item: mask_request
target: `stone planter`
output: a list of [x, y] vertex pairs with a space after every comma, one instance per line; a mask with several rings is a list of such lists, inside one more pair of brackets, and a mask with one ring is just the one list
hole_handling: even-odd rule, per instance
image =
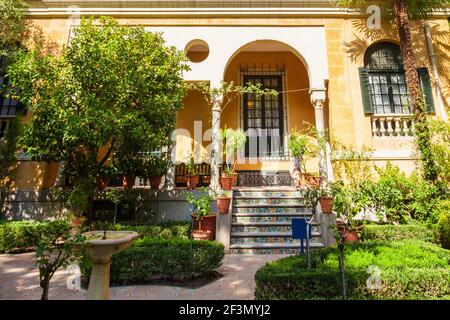
[[87, 239], [87, 251], [92, 260], [93, 264], [88, 288], [87, 297], [88, 300], [109, 300], [109, 288], [110, 272], [111, 256], [116, 253], [121, 251], [131, 245], [134, 239], [138, 237], [137, 233], [133, 231], [107, 231], [107, 238], [103, 240], [104, 231], [91, 231], [83, 234]]
[[209, 230], [193, 230], [192, 232], [192, 236], [194, 240], [212, 240], [211, 237], [211, 231]]

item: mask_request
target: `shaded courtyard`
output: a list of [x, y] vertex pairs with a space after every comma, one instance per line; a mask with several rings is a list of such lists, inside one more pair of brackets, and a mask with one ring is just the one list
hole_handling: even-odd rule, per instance
[[[184, 288], [168, 286], [150, 285], [111, 287], [111, 300], [136, 299], [147, 299], [151, 300], [158, 299], [164, 300], [169, 299], [196, 300], [243, 299], [254, 299], [254, 291], [255, 287], [254, 276], [255, 272], [266, 263], [284, 257], [284, 255], [226, 255], [223, 264], [217, 271], [224, 276], [217, 280], [202, 287], [195, 289]], [[34, 264], [35, 253], [27, 253], [12, 255], [0, 255], [0, 299], [16, 299], [21, 300], [40, 299], [42, 290], [39, 286], [39, 273], [37, 268]], [[71, 300], [86, 299], [86, 290], [79, 291], [69, 290], [66, 285], [68, 274], [66, 270], [58, 270], [51, 282], [49, 300]]]

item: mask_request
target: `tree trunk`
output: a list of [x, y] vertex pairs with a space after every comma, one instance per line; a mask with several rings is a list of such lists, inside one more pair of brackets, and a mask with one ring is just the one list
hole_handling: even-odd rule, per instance
[[437, 180], [438, 176], [438, 171], [430, 149], [431, 139], [431, 133], [427, 123], [427, 110], [417, 70], [417, 65], [413, 49], [411, 32], [409, 22], [407, 0], [391, 0], [394, 15], [397, 25], [401, 51], [404, 65], [406, 82], [411, 99], [414, 115], [416, 122], [416, 133], [417, 147], [419, 151], [423, 167], [423, 174], [425, 179], [433, 182]]
[[94, 207], [93, 209], [94, 196], [92, 195], [90, 195], [88, 199], [87, 210], [87, 214], [89, 230], [93, 230], [93, 215]]
[[401, 51], [404, 65], [406, 81], [411, 98], [413, 107], [416, 113], [425, 113], [425, 110], [419, 106], [419, 103], [422, 99], [422, 95], [419, 77], [417, 70], [417, 65], [412, 45], [412, 39], [408, 15], [408, 8], [406, 0], [391, 0], [395, 19], [397, 25]]
[[41, 296], [41, 300], [48, 300], [48, 296], [49, 288], [50, 278], [48, 276], [44, 276], [44, 278], [41, 282], [41, 287], [43, 290], [43, 292]]

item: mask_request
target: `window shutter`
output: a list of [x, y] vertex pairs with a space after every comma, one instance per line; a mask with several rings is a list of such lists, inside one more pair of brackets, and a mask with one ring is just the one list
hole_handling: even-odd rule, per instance
[[427, 105], [427, 112], [432, 113], [436, 112], [435, 111], [434, 103], [433, 92], [431, 84], [430, 76], [427, 68], [418, 68], [419, 77], [421, 82], [423, 92], [425, 96], [425, 100]]
[[360, 81], [362, 98], [363, 102], [364, 112], [367, 114], [373, 114], [374, 110], [372, 100], [371, 90], [369, 80], [369, 76], [368, 72], [366, 68], [361, 67], [359, 70]]

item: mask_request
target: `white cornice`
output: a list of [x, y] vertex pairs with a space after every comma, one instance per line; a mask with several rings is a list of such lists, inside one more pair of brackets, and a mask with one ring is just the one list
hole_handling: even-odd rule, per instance
[[[244, 16], [251, 17], [268, 16], [281, 17], [279, 16], [294, 17], [360, 17], [366, 15], [365, 11], [333, 7], [328, 0], [305, 1], [243, 0], [222, 1], [216, 0], [156, 0], [152, 1], [144, 0], [133, 0], [129, 1], [119, 0], [87, 0], [83, 1], [65, 0], [28, 0], [29, 8], [29, 16], [34, 17], [68, 17], [78, 13], [83, 16], [95, 16], [108, 15], [120, 17], [164, 16], [205, 17]], [[449, 17], [450, 12], [436, 12], [435, 16]]]

